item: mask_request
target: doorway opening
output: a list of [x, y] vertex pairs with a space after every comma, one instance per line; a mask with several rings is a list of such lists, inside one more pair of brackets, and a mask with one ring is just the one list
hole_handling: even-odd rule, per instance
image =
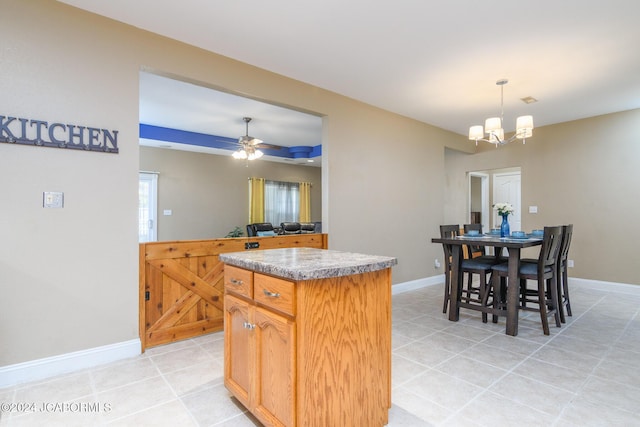
[[488, 231], [492, 228], [500, 228], [501, 218], [491, 207], [496, 203], [511, 203], [514, 208], [514, 213], [509, 220], [512, 231], [522, 230], [521, 217], [521, 170], [520, 167], [496, 169], [468, 172], [468, 223], [481, 223], [483, 231]]
[[[323, 230], [328, 231], [326, 217], [326, 157], [322, 155], [322, 142], [326, 137], [327, 117], [318, 113], [254, 98], [184, 77], [149, 69], [142, 69], [139, 80], [140, 170], [158, 171], [164, 177], [157, 180], [157, 209], [160, 214], [151, 219], [140, 204], [139, 241], [204, 239], [214, 237], [224, 237], [237, 227], [243, 230], [248, 218], [248, 194], [244, 194], [248, 177], [255, 176], [277, 181], [316, 183], [311, 195], [312, 217], [313, 222], [324, 222]], [[238, 140], [250, 132], [264, 141], [264, 156], [251, 163], [233, 158], [231, 154], [240, 147]], [[252, 117], [250, 129], [244, 117]]]
[[490, 228], [489, 216], [490, 211], [489, 206], [489, 175], [485, 173], [475, 172], [469, 172], [469, 196], [468, 200], [469, 204], [468, 209], [469, 215], [468, 222], [472, 224], [481, 224], [484, 231], [488, 231]]

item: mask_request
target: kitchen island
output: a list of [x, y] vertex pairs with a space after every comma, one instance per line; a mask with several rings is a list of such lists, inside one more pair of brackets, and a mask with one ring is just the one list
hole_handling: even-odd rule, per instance
[[308, 248], [290, 248], [221, 254], [219, 259], [225, 263], [225, 369], [224, 382], [229, 391], [266, 426], [382, 426], [388, 423], [388, 411], [391, 405], [391, 267], [397, 263], [396, 258]]

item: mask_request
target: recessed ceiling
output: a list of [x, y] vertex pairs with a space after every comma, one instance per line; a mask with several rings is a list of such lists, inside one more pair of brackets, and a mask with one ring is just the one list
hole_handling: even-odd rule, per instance
[[[275, 145], [284, 147], [305, 146], [313, 147], [321, 145], [322, 129], [322, 117], [270, 104], [206, 87], [201, 85], [147, 72], [140, 72], [140, 111], [139, 122], [143, 124], [227, 138], [237, 141], [239, 137], [246, 134], [246, 124], [242, 118], [251, 117], [248, 134], [260, 139], [266, 144]], [[160, 140], [141, 138], [141, 145], [223, 155], [231, 155], [232, 151]], [[271, 156], [266, 155], [264, 159], [286, 163], [314, 166], [321, 166], [321, 157], [295, 159], [279, 156]]]
[[[532, 114], [536, 127], [640, 107], [640, 55], [636, 54], [640, 37], [640, 2], [633, 0], [535, 0], [486, 0], [373, 2], [364, 0], [303, 2], [291, 0], [252, 0], [219, 2], [196, 0], [161, 2], [154, 0], [59, 0], [66, 3], [229, 57], [464, 135], [469, 126], [499, 112], [500, 100], [496, 79], [509, 78], [504, 97], [506, 131], [513, 130], [516, 115]], [[539, 101], [528, 105], [519, 100], [530, 95]]]

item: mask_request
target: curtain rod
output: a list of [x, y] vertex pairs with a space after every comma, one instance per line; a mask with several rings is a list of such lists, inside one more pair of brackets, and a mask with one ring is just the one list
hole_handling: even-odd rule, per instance
[[[254, 179], [262, 179], [267, 180], [266, 178], [250, 177], [246, 178], [249, 180]], [[290, 181], [284, 181], [270, 180], [268, 181], [283, 182], [292, 182]], [[296, 183], [305, 182], [303, 181], [296, 181], [298, 182], [293, 182]], [[309, 182], [310, 185], [313, 186], [313, 183]]]

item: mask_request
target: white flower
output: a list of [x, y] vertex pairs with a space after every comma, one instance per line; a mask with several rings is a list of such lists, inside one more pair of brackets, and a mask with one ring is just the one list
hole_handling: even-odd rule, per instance
[[513, 213], [514, 209], [512, 205], [508, 203], [497, 203], [493, 205], [494, 209], [496, 209], [499, 215], [508, 215]]

